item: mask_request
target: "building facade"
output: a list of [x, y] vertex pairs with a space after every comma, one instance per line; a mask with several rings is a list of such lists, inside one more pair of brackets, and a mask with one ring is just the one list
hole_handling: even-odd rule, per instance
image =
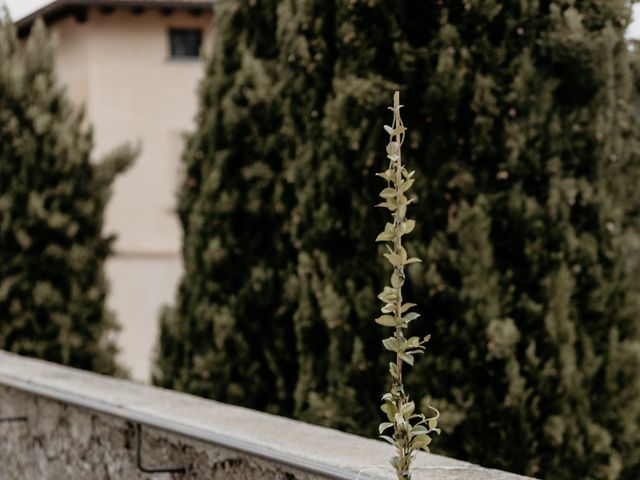
[[106, 231], [117, 235], [115, 254], [106, 266], [111, 288], [109, 303], [122, 326], [119, 336], [122, 363], [129, 368], [134, 379], [148, 381], [153, 347], [156, 339], [158, 316], [163, 304], [172, 303], [181, 271], [180, 249], [181, 235], [175, 211], [175, 201], [180, 175], [180, 162], [184, 133], [191, 129], [197, 106], [197, 86], [203, 71], [201, 50], [208, 43], [212, 14], [212, 1], [60, 1], [52, 3], [16, 22], [20, 36], [27, 36], [34, 19], [41, 16], [54, 34], [57, 44], [56, 67], [61, 82], [66, 85], [70, 98], [85, 110], [88, 122], [93, 126], [96, 159], [123, 142], [132, 142], [140, 146], [140, 153], [132, 168], [117, 179], [106, 217]]

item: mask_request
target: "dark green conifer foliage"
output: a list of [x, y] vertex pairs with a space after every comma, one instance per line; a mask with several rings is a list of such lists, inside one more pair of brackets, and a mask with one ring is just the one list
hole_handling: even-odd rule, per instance
[[103, 215], [114, 177], [129, 165], [135, 154], [128, 148], [120, 148], [99, 163], [90, 162], [92, 144], [91, 135], [83, 125], [83, 117], [70, 103], [55, 77], [53, 64], [54, 52], [41, 23], [36, 23], [24, 52], [18, 43], [14, 28], [6, 13], [0, 20], [0, 349], [109, 374], [120, 372], [115, 362], [116, 347], [112, 337], [116, 324], [113, 314], [104, 307], [107, 288], [103, 266], [109, 252], [112, 239], [102, 236]]
[[[320, 2], [247, 1], [221, 3], [216, 11], [214, 26], [214, 46], [200, 90], [201, 102], [197, 131], [189, 138], [184, 158], [184, 180], [179, 196], [179, 213], [185, 236], [183, 251], [185, 270], [176, 306], [163, 313], [157, 367], [153, 377], [156, 383], [280, 413], [291, 412], [298, 367], [292, 319], [295, 296], [295, 259], [287, 230], [295, 194], [290, 160], [303, 150], [297, 141], [307, 138], [307, 120], [313, 121], [314, 108], [320, 108], [323, 92], [316, 79], [327, 75], [312, 65], [323, 55], [323, 46], [316, 43], [312, 33], [323, 28]], [[293, 76], [285, 70], [296, 70]]]
[[[429, 177], [438, 182], [432, 191], [422, 208], [440, 204], [429, 244], [417, 246], [427, 259], [423, 290], [430, 300], [424, 311], [433, 319], [434, 342], [425, 362], [418, 364], [412, 382], [429, 376], [425, 391], [435, 396], [434, 404], [442, 409], [443, 447], [466, 458], [547, 478], [637, 478], [639, 465], [640, 437], [637, 428], [640, 411], [640, 369], [637, 253], [638, 209], [638, 130], [630, 115], [632, 84], [629, 55], [623, 37], [629, 13], [626, 2], [522, 2], [500, 8], [501, 2], [470, 2], [466, 12], [448, 10], [448, 24], [437, 37], [441, 53], [430, 83], [447, 87], [446, 94], [426, 89], [423, 104], [430, 110], [428, 136], [441, 132], [448, 144], [428, 139], [426, 161], [440, 163]], [[457, 100], [452, 118], [436, 113], [450, 99]], [[469, 438], [491, 439], [491, 449]], [[470, 25], [488, 25], [482, 31]]]
[[[631, 7], [626, 0], [547, 1], [447, 0], [441, 2], [374, 0], [327, 3], [309, 2], [224, 2], [217, 15], [213, 54], [203, 86], [201, 115], [185, 156], [187, 175], [181, 195], [186, 271], [175, 309], [164, 317], [159, 358], [159, 383], [374, 436], [381, 414], [374, 400], [386, 390], [386, 362], [379, 346], [383, 328], [376, 326], [377, 293], [385, 282], [372, 239], [384, 217], [369, 208], [379, 189], [373, 173], [382, 168], [385, 138], [380, 129], [390, 92], [400, 88], [404, 101], [403, 120], [411, 127], [403, 155], [416, 169], [417, 227], [406, 248], [425, 262], [410, 271], [406, 297], [416, 300], [425, 321], [415, 322], [409, 334], [434, 334], [425, 355], [405, 381], [425, 411], [428, 398], [441, 412], [442, 434], [433, 450], [488, 465], [554, 479], [637, 479], [640, 473], [640, 366], [638, 228], [640, 166], [637, 126], [629, 111], [635, 95], [630, 55], [623, 37]], [[256, 269], [269, 272], [269, 289], [256, 290]], [[259, 183], [243, 172], [268, 166]], [[317, 15], [307, 22], [297, 9], [298, 4]], [[265, 96], [270, 109], [253, 110]], [[259, 194], [255, 211], [244, 205]], [[256, 75], [269, 87], [256, 89]], [[215, 187], [204, 190], [212, 177]]]

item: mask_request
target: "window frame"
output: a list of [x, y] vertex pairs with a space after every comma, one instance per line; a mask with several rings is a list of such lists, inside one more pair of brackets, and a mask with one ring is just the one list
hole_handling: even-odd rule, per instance
[[[199, 27], [168, 27], [168, 57], [170, 61], [197, 61], [201, 59], [203, 41], [204, 37], [203, 29]], [[189, 55], [185, 54], [181, 55], [175, 53], [175, 41], [176, 35], [185, 34], [197, 34], [198, 46], [197, 54], [193, 55]]]

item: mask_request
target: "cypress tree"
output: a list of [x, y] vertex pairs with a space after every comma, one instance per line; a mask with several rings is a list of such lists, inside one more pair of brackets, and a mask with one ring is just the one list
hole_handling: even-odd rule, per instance
[[[196, 131], [188, 140], [183, 160], [184, 176], [179, 196], [179, 214], [184, 233], [185, 274], [180, 287], [176, 306], [163, 311], [154, 382], [158, 384], [206, 395], [222, 400], [280, 413], [292, 411], [292, 397], [298, 370], [292, 319], [295, 291], [291, 253], [293, 248], [286, 230], [295, 196], [290, 160], [299, 150], [297, 143], [308, 119], [313, 120], [313, 107], [321, 93], [314, 83], [319, 74], [312, 63], [322, 56], [322, 46], [300, 40], [323, 25], [314, 18], [321, 17], [320, 2], [285, 2], [249, 0], [219, 4], [215, 14], [213, 50], [200, 89], [201, 102]], [[282, 67], [293, 68], [301, 56], [306, 61], [295, 76], [282, 76]], [[285, 51], [278, 49], [282, 44], [296, 43]]]
[[[424, 389], [444, 401], [434, 403], [443, 410], [444, 449], [475, 461], [548, 478], [637, 478], [640, 449], [637, 426], [640, 412], [640, 384], [637, 305], [639, 289], [637, 271], [638, 196], [634, 185], [638, 180], [637, 133], [629, 108], [633, 94], [629, 55], [623, 38], [629, 12], [625, 2], [595, 2], [504, 5], [483, 2], [463, 13], [447, 10], [448, 26], [438, 37], [441, 54], [432, 83], [449, 86], [449, 94], [460, 99], [455, 117], [429, 114], [435, 131], [449, 131], [450, 146], [433, 143], [426, 158], [439, 158], [443, 166], [430, 177], [443, 180], [433, 191], [444, 195], [443, 210], [434, 228], [430, 243], [417, 248], [428, 258], [423, 289], [429, 297], [425, 309], [434, 324], [433, 351], [414, 374], [430, 379]], [[430, 108], [442, 108], [440, 93], [427, 90], [423, 104]], [[468, 438], [491, 438], [491, 449]], [[469, 25], [492, 25], [481, 31]], [[442, 66], [450, 61], [454, 67], [450, 72]], [[458, 81], [450, 76], [468, 72]]]
[[[213, 45], [227, 50], [214, 52], [203, 86], [199, 126], [185, 155], [186, 168], [200, 176], [231, 179], [225, 188], [204, 192], [186, 184], [180, 194], [194, 203], [182, 203], [186, 269], [175, 310], [164, 318], [160, 349], [160, 383], [361, 433], [374, 434], [380, 415], [375, 397], [385, 391], [387, 365], [379, 345], [383, 332], [375, 327], [376, 295], [385, 283], [373, 239], [384, 216], [368, 208], [378, 189], [373, 173], [385, 164], [381, 123], [390, 91], [400, 89], [407, 104], [402, 117], [411, 130], [403, 154], [416, 169], [416, 229], [407, 245], [408, 253], [426, 261], [409, 272], [407, 297], [416, 300], [426, 321], [411, 326], [410, 335], [434, 334], [426, 356], [405, 380], [424, 410], [429, 401], [441, 411], [442, 434], [433, 450], [488, 465], [549, 478], [636, 479], [640, 468], [640, 362], [638, 299], [638, 130], [629, 108], [635, 97], [631, 58], [623, 35], [631, 13], [625, 0], [499, 2], [495, 0], [476, 0], [431, 2], [372, 0], [341, 2], [320, 10], [308, 31], [282, 14], [294, 7], [289, 3], [237, 2], [218, 11]], [[290, 33], [270, 38], [271, 92], [275, 94], [273, 117], [236, 112], [237, 90], [254, 71], [231, 58], [247, 56], [244, 37], [258, 34], [252, 16], [257, 10], [273, 31]], [[260, 178], [283, 196], [262, 195], [257, 220], [238, 203], [223, 217], [212, 212], [226, 205], [227, 189], [250, 197], [257, 188], [241, 176], [245, 168], [267, 162], [272, 168]], [[280, 282], [265, 295], [254, 290], [237, 303], [254, 265], [269, 267]], [[235, 248], [229, 269], [212, 269], [211, 251], [226, 255]], [[234, 113], [244, 129], [241, 140], [233, 135], [239, 124], [225, 119]], [[273, 136], [284, 142], [270, 151], [260, 150]], [[251, 345], [251, 355], [234, 343], [221, 344], [220, 337]], [[304, 54], [308, 45], [321, 45], [322, 56]], [[229, 282], [239, 269], [244, 274], [240, 285]], [[230, 384], [248, 396], [229, 396]], [[200, 145], [220, 145], [206, 150], [193, 148], [195, 137]], [[274, 348], [282, 354], [271, 371]], [[195, 323], [203, 326], [194, 334], [188, 331]], [[234, 168], [223, 161], [234, 155]], [[199, 377], [198, 389], [188, 384]]]
[[73, 108], [62, 87], [57, 83], [53, 64], [54, 52], [41, 22], [35, 24], [25, 50], [18, 44], [14, 28], [6, 12], [0, 20], [0, 349], [109, 374], [120, 372], [115, 360], [116, 346], [112, 335], [117, 326], [113, 313], [104, 307], [107, 288], [103, 265], [110, 252], [112, 238], [102, 235], [104, 211], [115, 175], [125, 169], [133, 159], [132, 149], [121, 147], [99, 163], [90, 162], [92, 143], [91, 133], [84, 127], [82, 114]]

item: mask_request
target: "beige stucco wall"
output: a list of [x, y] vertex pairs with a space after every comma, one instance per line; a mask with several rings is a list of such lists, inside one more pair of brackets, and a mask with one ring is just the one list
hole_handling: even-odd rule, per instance
[[[174, 211], [183, 133], [191, 129], [197, 105], [196, 89], [203, 70], [202, 60], [171, 60], [169, 53], [169, 28], [200, 27], [207, 34], [211, 21], [211, 14], [194, 15], [187, 11], [176, 11], [170, 15], [151, 9], [135, 15], [130, 9], [120, 8], [109, 14], [95, 8], [89, 10], [87, 22], [80, 23], [70, 16], [54, 24], [52, 29], [57, 37], [57, 66], [59, 76], [74, 101], [85, 108], [88, 120], [94, 126], [95, 154], [97, 158], [123, 142], [139, 142], [141, 152], [134, 166], [116, 181], [113, 197], [107, 211], [106, 232], [117, 234], [116, 256], [107, 267], [112, 290], [110, 305], [116, 312], [123, 328], [120, 334], [121, 358], [136, 379], [147, 380], [149, 375], [149, 359], [157, 331], [157, 314], [162, 305], [173, 300], [175, 287], [181, 270], [179, 252], [181, 240], [179, 227]], [[202, 44], [209, 44], [206, 34]]]

